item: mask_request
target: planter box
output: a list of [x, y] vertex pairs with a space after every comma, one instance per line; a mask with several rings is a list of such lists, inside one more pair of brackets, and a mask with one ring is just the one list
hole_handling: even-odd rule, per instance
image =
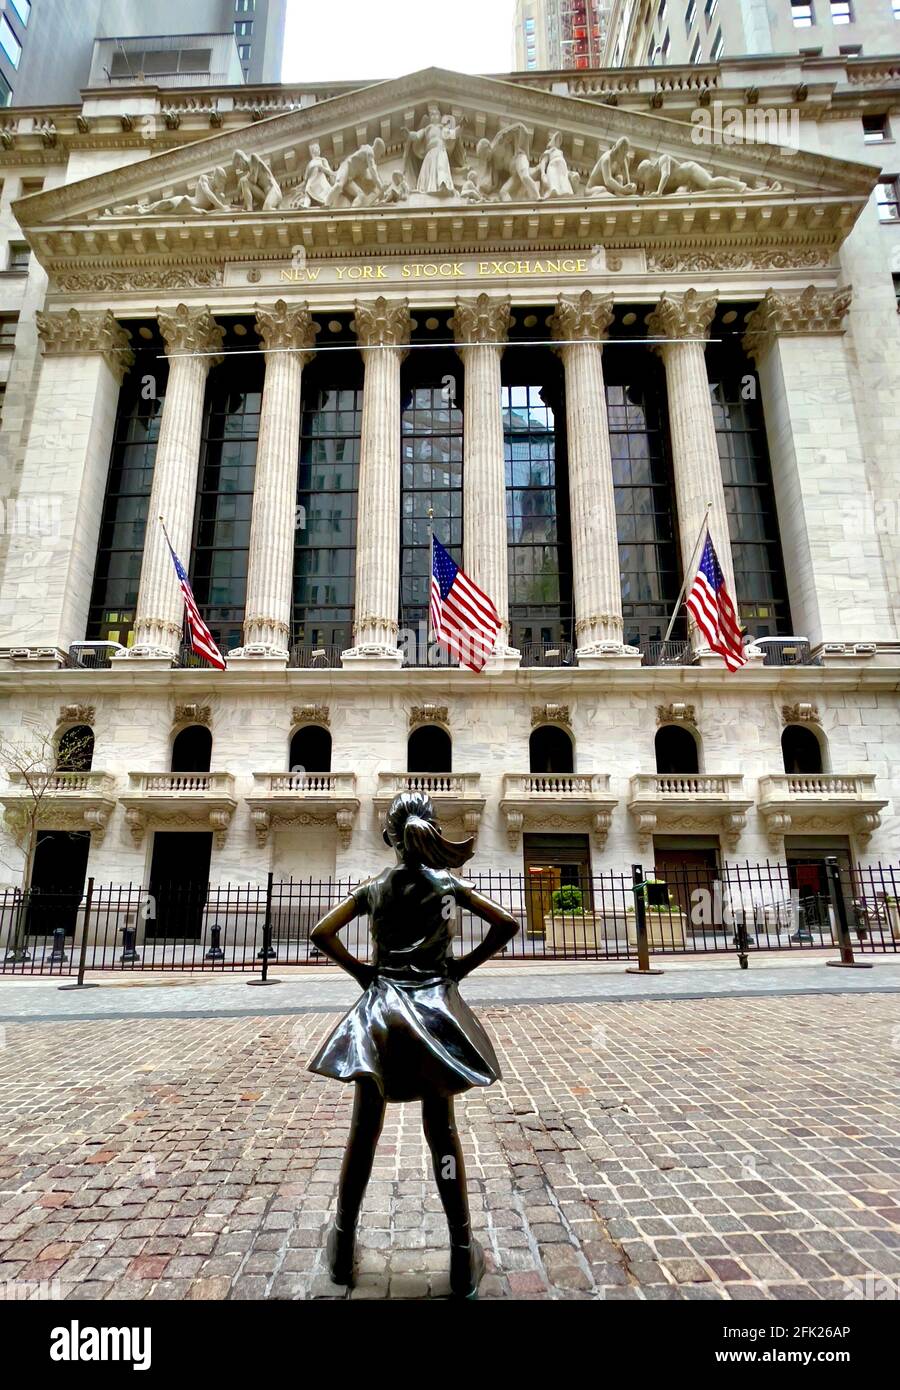
[[888, 919], [890, 925], [891, 935], [894, 940], [900, 940], [900, 902], [887, 900], [886, 904]]
[[548, 915], [545, 919], [545, 939], [551, 948], [559, 950], [572, 950], [604, 944], [604, 918], [600, 915], [590, 912], [574, 914], [560, 914]]
[[[687, 916], [679, 910], [663, 911], [647, 909], [645, 913], [649, 946], [661, 949], [684, 948], [686, 944], [686, 930], [688, 922]], [[637, 940], [636, 919], [634, 913], [629, 913], [627, 932], [629, 945], [636, 945]]]

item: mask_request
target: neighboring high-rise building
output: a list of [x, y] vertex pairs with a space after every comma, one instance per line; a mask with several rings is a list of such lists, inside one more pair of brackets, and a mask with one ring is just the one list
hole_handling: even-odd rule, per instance
[[900, 3], [896, 0], [611, 0], [604, 65], [616, 67], [666, 63], [675, 64], [715, 62], [720, 58], [770, 54], [801, 54], [805, 56], [845, 57], [884, 55], [900, 52]]
[[610, 0], [517, 0], [514, 23], [515, 35], [516, 67], [520, 70], [568, 69], [585, 69], [597, 67], [601, 64]]
[[[287, 0], [191, 0], [190, 6], [176, 0], [78, 0], [8, 0], [0, 12], [0, 105], [28, 105], [77, 102], [81, 90], [96, 79], [94, 40], [120, 41], [120, 56], [110, 68], [110, 80], [121, 81], [134, 73], [141, 79], [166, 87], [248, 82], [253, 84], [279, 82]], [[149, 41], [146, 51], [132, 41], [143, 37]], [[179, 37], [192, 40], [182, 45], [167, 40]]]

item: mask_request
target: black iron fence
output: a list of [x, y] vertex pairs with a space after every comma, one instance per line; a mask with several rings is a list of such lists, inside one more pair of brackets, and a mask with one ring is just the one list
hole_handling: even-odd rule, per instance
[[[635, 865], [631, 873], [574, 874], [564, 883], [552, 868], [521, 874], [498, 872], [472, 876], [475, 889], [503, 904], [520, 922], [520, 931], [503, 953], [505, 960], [646, 961], [647, 956], [733, 955], [743, 966], [757, 952], [831, 950], [867, 955], [900, 949], [900, 868], [838, 864], [836, 860], [803, 865], [666, 866], [654, 874]], [[99, 970], [258, 971], [265, 959], [284, 965], [328, 964], [309, 939], [315, 923], [356, 884], [350, 880], [273, 880], [263, 884], [185, 883], [155, 886], [152, 893], [138, 884], [97, 886], [91, 879], [85, 892], [0, 891], [0, 974], [69, 975]], [[456, 952], [465, 953], [482, 939], [484, 925], [468, 911], [458, 913]], [[367, 918], [357, 918], [343, 933], [349, 949], [365, 960], [372, 956]]]

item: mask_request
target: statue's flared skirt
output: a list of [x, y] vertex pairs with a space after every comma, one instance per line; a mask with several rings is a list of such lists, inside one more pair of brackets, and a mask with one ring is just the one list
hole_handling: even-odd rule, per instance
[[438, 1094], [449, 1096], [495, 1082], [501, 1075], [494, 1048], [480, 1022], [461, 996], [455, 982], [444, 980], [424, 984], [400, 982], [378, 976], [309, 1062], [308, 1070], [343, 1082], [373, 1078], [387, 1101], [414, 1101]]

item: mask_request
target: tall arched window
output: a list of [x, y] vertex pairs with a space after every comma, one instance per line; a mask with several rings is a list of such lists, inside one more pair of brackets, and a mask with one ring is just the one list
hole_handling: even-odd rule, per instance
[[318, 725], [307, 725], [296, 730], [291, 739], [289, 753], [289, 769], [311, 773], [326, 773], [331, 771], [332, 745], [332, 736], [328, 730]]
[[65, 730], [61, 735], [58, 742], [56, 766], [59, 772], [85, 772], [91, 769], [94, 750], [94, 733], [88, 725], [76, 725]]
[[570, 735], [562, 728], [552, 725], [542, 725], [533, 730], [529, 740], [529, 770], [534, 773], [554, 773], [559, 774], [572, 773], [574, 769], [574, 746]]
[[657, 773], [665, 775], [680, 774], [693, 774], [699, 772], [699, 752], [697, 739], [689, 729], [678, 725], [664, 725], [658, 729], [655, 739], [655, 745]]
[[789, 774], [820, 774], [823, 770], [823, 758], [822, 745], [812, 729], [799, 725], [788, 725], [783, 732], [781, 741], [785, 772]]
[[409, 736], [407, 758], [407, 771], [418, 773], [432, 772], [447, 773], [452, 772], [452, 743], [449, 734], [437, 725], [425, 725], [414, 730]]
[[201, 725], [189, 725], [180, 731], [172, 743], [171, 771], [181, 773], [206, 772], [210, 770], [212, 746], [212, 736], [209, 729]]

